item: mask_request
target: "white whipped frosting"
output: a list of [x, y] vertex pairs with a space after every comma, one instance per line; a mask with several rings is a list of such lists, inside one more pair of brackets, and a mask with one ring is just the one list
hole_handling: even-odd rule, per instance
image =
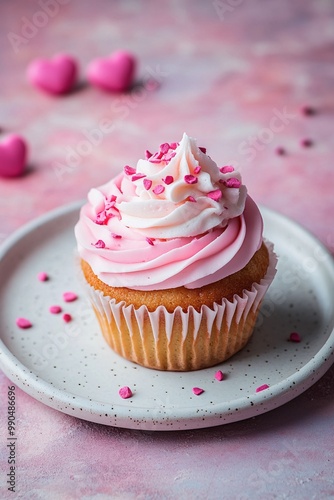
[[[125, 176], [121, 185], [121, 190], [124, 194], [119, 194], [115, 205], [119, 212], [124, 225], [141, 233], [147, 237], [164, 239], [197, 236], [214, 228], [226, 226], [228, 220], [242, 214], [244, 210], [247, 191], [245, 186], [241, 185], [241, 177], [238, 171], [222, 173], [215, 162], [198, 148], [195, 140], [184, 134], [182, 140], [175, 150], [175, 156], [168, 161], [152, 162], [151, 158], [147, 160], [139, 160], [137, 164], [136, 175], [143, 174], [143, 178], [133, 181], [130, 176]], [[238, 188], [229, 187], [224, 183], [230, 179], [237, 180], [240, 184]], [[145, 189], [144, 180], [153, 182], [150, 189]], [[163, 191], [159, 194], [154, 193], [156, 186], [163, 186]], [[190, 181], [198, 181], [190, 184], [187, 176], [191, 176]], [[210, 197], [209, 193], [216, 193]], [[170, 183], [163, 182], [172, 180]]]

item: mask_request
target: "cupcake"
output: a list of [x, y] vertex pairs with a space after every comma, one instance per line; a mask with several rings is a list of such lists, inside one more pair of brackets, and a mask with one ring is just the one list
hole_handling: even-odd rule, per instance
[[88, 202], [82, 207], [75, 231], [81, 268], [85, 285], [105, 339], [114, 351], [125, 358], [146, 367], [161, 370], [188, 371], [209, 367], [224, 361], [244, 347], [251, 337], [262, 300], [275, 274], [276, 259], [272, 244], [263, 240], [263, 221], [258, 208], [247, 192], [240, 175], [232, 166], [218, 166], [193, 139], [184, 134], [180, 143], [162, 143], [156, 153], [145, 152], [145, 158], [138, 161], [136, 168], [127, 165], [119, 175], [101, 187], [91, 189], [88, 194]]

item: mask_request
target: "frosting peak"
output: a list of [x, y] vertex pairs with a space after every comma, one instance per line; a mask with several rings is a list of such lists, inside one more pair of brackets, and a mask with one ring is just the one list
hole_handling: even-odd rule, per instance
[[152, 155], [147, 151], [147, 160], [139, 160], [136, 171], [130, 167], [125, 167], [125, 175], [121, 187], [122, 194], [117, 197], [116, 206], [125, 225], [149, 237], [165, 239], [183, 237], [194, 237], [204, 233], [218, 226], [225, 227], [228, 220], [242, 214], [244, 209], [246, 196], [246, 188], [241, 183], [240, 173], [234, 171], [233, 167], [223, 167], [219, 169], [217, 165], [205, 152], [204, 148], [199, 148], [195, 140], [184, 134], [180, 143], [162, 144], [159, 151]]

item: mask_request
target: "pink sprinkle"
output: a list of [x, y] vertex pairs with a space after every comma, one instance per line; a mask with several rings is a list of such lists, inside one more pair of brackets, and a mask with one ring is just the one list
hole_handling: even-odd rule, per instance
[[127, 175], [132, 175], [136, 173], [136, 169], [127, 165], [124, 168], [124, 173]]
[[218, 370], [215, 374], [215, 379], [219, 381], [222, 381], [224, 379], [224, 375], [222, 371], [220, 370]]
[[107, 223], [108, 218], [105, 212], [105, 211], [98, 213], [95, 220], [95, 223], [101, 225], [105, 224], [106, 221]]
[[165, 188], [163, 185], [158, 185], [153, 189], [153, 193], [157, 195], [158, 195], [164, 192]]
[[120, 235], [115, 233], [111, 233], [112, 238], [116, 239], [120, 239], [123, 237]]
[[157, 156], [152, 155], [151, 159], [150, 157], [149, 160], [150, 162], [156, 164], [161, 163], [162, 160], [161, 159], [156, 157]]
[[[229, 178], [231, 179], [223, 180], [223, 184], [227, 186], [225, 187], [232, 188], [239, 188], [241, 186], [241, 182], [236, 178]], [[220, 180], [219, 183], [221, 180], [220, 178]]]
[[169, 175], [165, 177], [165, 179], [162, 179], [163, 181], [166, 185], [169, 185], [174, 182], [174, 180], [173, 176], [172, 176]]
[[316, 112], [315, 108], [305, 105], [307, 106], [303, 106], [301, 109], [302, 114], [306, 116], [311, 116], [316, 114]]
[[78, 297], [75, 293], [71, 292], [64, 292], [63, 295], [63, 300], [66, 302], [70, 302], [75, 301]]
[[168, 143], [165, 143], [161, 144], [159, 148], [160, 148], [160, 152], [163, 154], [169, 153], [168, 152], [170, 147]]
[[269, 385], [268, 384], [264, 384], [256, 388], [256, 392], [260, 392], [269, 388]]
[[147, 243], [148, 243], [152, 246], [154, 246], [154, 242], [151, 238], [147, 237], [146, 238]]
[[196, 184], [198, 182], [198, 178], [193, 175], [189, 174], [184, 176], [184, 181], [188, 184]]
[[52, 306], [50, 306], [49, 311], [50, 313], [55, 314], [59, 314], [62, 310], [62, 308], [60, 306], [56, 305]]
[[161, 160], [163, 156], [163, 153], [161, 151], [157, 151], [159, 152], [155, 152], [152, 156], [152, 160], [153, 158], [156, 159]]
[[197, 396], [202, 394], [203, 392], [204, 394], [204, 389], [197, 387], [193, 387], [192, 391], [196, 396], [197, 394]]
[[47, 274], [48, 273], [43, 272], [39, 272], [37, 276], [39, 281], [43, 282], [48, 280], [49, 278]]
[[222, 197], [222, 193], [220, 189], [218, 189], [213, 191], [212, 191], [208, 193], [207, 194], [208, 197], [218, 202]]
[[199, 174], [201, 170], [201, 166], [197, 166], [196, 168], [195, 166], [194, 172], [195, 174]]
[[178, 144], [179, 143], [173, 142], [171, 143], [170, 144], [170, 148], [174, 150], [177, 148]]
[[204, 147], [199, 147], [199, 150], [205, 154], [206, 154], [207, 149]]
[[107, 211], [113, 209], [115, 206], [115, 201], [107, 201], [105, 204], [105, 210]]
[[284, 148], [279, 146], [279, 147], [276, 148], [275, 151], [276, 154], [281, 156], [285, 155], [286, 152]]
[[174, 151], [169, 151], [165, 156], [164, 154], [164, 159], [167, 163], [168, 162], [176, 155], [176, 152]]
[[148, 160], [152, 163], [161, 163], [161, 159], [159, 158], [153, 158], [153, 156]]
[[224, 166], [219, 169], [221, 173], [225, 174], [228, 173], [229, 173], [234, 171], [234, 167], [230, 166]]
[[301, 341], [301, 337], [300, 337], [299, 333], [295, 332], [292, 332], [289, 337], [289, 340], [292, 342], [299, 343]]
[[31, 327], [32, 327], [32, 323], [27, 319], [22, 317], [20, 317], [16, 319], [16, 322], [17, 326], [23, 329], [27, 329]]
[[94, 244], [91, 245], [95, 247], [98, 248], [105, 248], [105, 242], [103, 240], [99, 240]]
[[152, 185], [152, 181], [149, 179], [145, 178], [143, 182], [144, 187], [147, 191], [148, 190], [150, 189]]
[[72, 321], [72, 316], [70, 314], [66, 313], [63, 316], [63, 318], [64, 322], [68, 323], [68, 322]]
[[192, 202], [196, 202], [196, 200], [193, 196], [189, 196], [188, 199], [188, 201]]
[[143, 178], [147, 176], [146, 175], [141, 173], [136, 173], [138, 174], [133, 175], [131, 179], [133, 182]]
[[306, 138], [301, 140], [301, 146], [304, 147], [311, 147], [313, 145], [313, 141], [310, 139]]
[[119, 394], [121, 398], [126, 399], [130, 398], [134, 395], [133, 394], [130, 388], [126, 386], [123, 387], [119, 389]]
[[147, 159], [151, 158], [152, 154], [150, 151], [146, 150], [145, 153], [145, 158]]

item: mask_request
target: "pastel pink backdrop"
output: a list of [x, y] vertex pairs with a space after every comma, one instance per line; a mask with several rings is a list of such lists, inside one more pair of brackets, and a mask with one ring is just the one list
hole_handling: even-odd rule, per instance
[[[332, 215], [334, 211], [333, 128], [334, 100], [333, 81], [334, 29], [334, 4], [330, 1], [202, 1], [198, 0], [151, 2], [145, 0], [121, 2], [100, 0], [94, 2], [74, 0], [48, 2], [56, 6], [42, 27], [26, 32], [27, 21], [43, 24], [46, 18], [37, 14], [48, 1], [13, 1], [0, 5], [0, 79], [1, 133], [21, 133], [29, 143], [29, 169], [24, 177], [16, 179], [0, 179], [0, 242], [26, 222], [53, 208], [85, 197], [89, 188], [103, 183], [128, 164], [134, 164], [146, 149], [155, 149], [162, 141], [179, 141], [184, 131], [199, 140], [213, 158], [226, 164], [238, 164], [249, 191], [256, 201], [290, 217], [312, 232], [333, 252], [334, 232]], [[333, 472], [334, 372], [333, 367], [317, 384], [293, 401], [274, 411], [250, 420], [205, 430], [168, 433], [153, 433], [110, 428], [76, 419], [44, 406], [17, 388], [18, 498], [40, 499], [113, 498], [127, 499], [220, 498], [246, 499], [257, 498], [329, 498], [334, 496]], [[79, 86], [65, 97], [53, 97], [39, 91], [27, 83], [25, 76], [27, 66], [35, 57], [50, 57], [62, 51], [76, 56], [80, 66]], [[109, 54], [118, 49], [127, 49], [138, 57], [136, 86], [125, 94], [108, 94], [86, 84], [85, 69], [92, 59]], [[8, 379], [0, 373], [1, 407], [0, 414], [2, 475], [1, 498], [11, 498], [5, 483], [7, 452], [5, 448]], [[307, 104], [318, 110], [314, 116], [306, 116], [300, 111]], [[306, 138], [313, 141], [312, 147], [303, 147], [301, 141]], [[82, 144], [88, 137], [91, 145], [89, 153]], [[276, 154], [276, 147], [284, 147], [285, 155]], [[14, 42], [11, 33], [21, 36], [23, 40]], [[102, 123], [111, 130], [101, 134]]]

